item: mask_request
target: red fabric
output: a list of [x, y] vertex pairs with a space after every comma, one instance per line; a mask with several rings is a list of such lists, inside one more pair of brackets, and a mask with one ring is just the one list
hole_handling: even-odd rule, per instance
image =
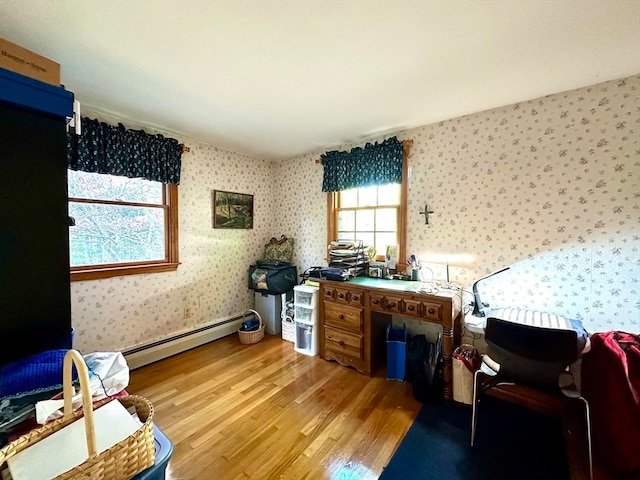
[[610, 468], [615, 472], [622, 475], [640, 474], [640, 335], [616, 331], [596, 333], [591, 336], [591, 350], [582, 357], [582, 393], [590, 403], [594, 449], [600, 453]]

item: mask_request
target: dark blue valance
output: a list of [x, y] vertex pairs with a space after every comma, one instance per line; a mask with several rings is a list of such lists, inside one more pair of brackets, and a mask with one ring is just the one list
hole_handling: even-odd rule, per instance
[[69, 169], [93, 173], [99, 173], [137, 178], [178, 185], [180, 180], [182, 146], [177, 140], [159, 135], [152, 135], [140, 130], [128, 130], [121, 124], [114, 126], [93, 119], [82, 117], [82, 134], [67, 133], [67, 156]]
[[322, 192], [334, 192], [368, 186], [402, 182], [403, 152], [403, 143], [394, 136], [380, 143], [376, 142], [375, 144], [367, 143], [364, 148], [360, 147], [353, 148], [350, 152], [344, 151], [331, 151], [321, 155], [324, 171]]

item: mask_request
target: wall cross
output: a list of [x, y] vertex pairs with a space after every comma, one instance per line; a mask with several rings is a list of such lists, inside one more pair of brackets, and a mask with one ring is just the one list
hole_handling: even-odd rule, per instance
[[435, 212], [428, 209], [428, 204], [425, 204], [424, 211], [419, 212], [420, 214], [425, 216], [425, 224], [428, 225], [429, 223], [429, 215]]

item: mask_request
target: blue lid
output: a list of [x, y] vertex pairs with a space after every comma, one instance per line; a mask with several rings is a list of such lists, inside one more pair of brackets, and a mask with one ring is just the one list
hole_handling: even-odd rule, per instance
[[5, 69], [0, 68], [0, 101], [28, 109], [63, 118], [71, 118], [73, 115], [73, 108], [74, 94], [65, 90], [63, 87], [57, 87], [31, 78]]

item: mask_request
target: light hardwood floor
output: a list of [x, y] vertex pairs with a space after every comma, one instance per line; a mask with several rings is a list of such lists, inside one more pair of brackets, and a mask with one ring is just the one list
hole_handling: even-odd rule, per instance
[[132, 371], [128, 392], [147, 397], [154, 405], [156, 423], [174, 444], [174, 452], [167, 470], [167, 480], [228, 479], [313, 479], [368, 480], [377, 479], [411, 425], [422, 404], [413, 398], [410, 384], [386, 379], [383, 367], [371, 378], [332, 362], [296, 353], [291, 343], [267, 334], [263, 340], [253, 345], [242, 345], [235, 334], [181, 354]]

